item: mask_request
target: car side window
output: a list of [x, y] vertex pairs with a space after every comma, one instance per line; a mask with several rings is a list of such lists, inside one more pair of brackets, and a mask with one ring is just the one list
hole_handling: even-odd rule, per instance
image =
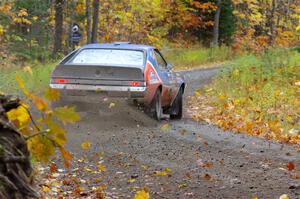
[[166, 70], [167, 68], [167, 64], [165, 60], [163, 58], [158, 50], [154, 50], [155, 57], [159, 68], [161, 70]]

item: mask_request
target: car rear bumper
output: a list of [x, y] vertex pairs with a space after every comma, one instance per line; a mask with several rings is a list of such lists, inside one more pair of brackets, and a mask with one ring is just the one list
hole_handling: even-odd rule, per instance
[[84, 94], [83, 93], [87, 94], [94, 91], [94, 93], [101, 94], [111, 97], [115, 97], [136, 98], [143, 98], [145, 95], [146, 91], [146, 87], [142, 86], [138, 87], [132, 86], [122, 86], [94, 85], [64, 84], [56, 84], [52, 83], [51, 82], [50, 87], [54, 89], [63, 90], [67, 92], [65, 93], [72, 93], [72, 95], [76, 95], [77, 92], [79, 96]]

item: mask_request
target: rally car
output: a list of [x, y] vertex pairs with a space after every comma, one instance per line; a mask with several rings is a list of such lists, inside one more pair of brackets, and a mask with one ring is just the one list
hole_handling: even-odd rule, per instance
[[125, 98], [142, 101], [146, 107], [149, 107], [150, 111], [157, 120], [161, 120], [164, 115], [169, 114], [171, 119], [182, 119], [182, 113], [183, 95], [185, 88], [185, 83], [183, 77], [178, 73], [172, 72], [172, 65], [168, 64], [158, 49], [147, 45], [140, 45], [123, 42], [118, 42], [107, 44], [88, 44], [74, 51], [65, 57], [56, 67], [52, 73], [50, 83], [51, 88], [61, 90], [64, 94], [70, 91], [91, 93], [92, 92], [106, 95], [112, 97]]

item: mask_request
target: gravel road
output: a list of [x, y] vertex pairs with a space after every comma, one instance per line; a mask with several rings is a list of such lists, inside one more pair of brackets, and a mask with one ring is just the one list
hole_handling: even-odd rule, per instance
[[[77, 103], [82, 119], [78, 124], [69, 127], [69, 139], [68, 148], [76, 158], [85, 160], [74, 163], [73, 167], [81, 167], [90, 166], [99, 160], [99, 154], [105, 153], [101, 160], [108, 170], [100, 174], [101, 182], [96, 177], [86, 173], [82, 170], [82, 178], [88, 181], [85, 186], [89, 189], [102, 183], [107, 184], [106, 194], [107, 198], [132, 198], [137, 187], [146, 187], [150, 190], [150, 198], [166, 198], [171, 199], [180, 198], [245, 198], [250, 199], [255, 196], [259, 198], [278, 198], [283, 194], [288, 194], [291, 199], [300, 199], [300, 180], [296, 178], [296, 171], [300, 166], [300, 154], [291, 146], [274, 143], [250, 136], [223, 131], [212, 125], [193, 121], [187, 113], [181, 121], [167, 121], [157, 122], [149, 117], [139, 108], [129, 104], [125, 101], [112, 101], [117, 105], [111, 109], [108, 105], [112, 102], [109, 98], [106, 102], [98, 103]], [[194, 90], [206, 84], [211, 78], [217, 74], [218, 69], [200, 70], [182, 72], [186, 79], [188, 87], [185, 96], [191, 95]], [[85, 141], [91, 142], [90, 150], [83, 150], [80, 144]], [[164, 171], [167, 167], [168, 176], [157, 176], [153, 174], [157, 171]], [[296, 165], [294, 170], [288, 172], [287, 165], [290, 161]], [[166, 129], [160, 128], [166, 123], [170, 126]]]

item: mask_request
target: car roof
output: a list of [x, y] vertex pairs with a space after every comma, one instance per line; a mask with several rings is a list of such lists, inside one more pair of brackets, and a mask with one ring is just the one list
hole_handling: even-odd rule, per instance
[[95, 48], [99, 48], [116, 49], [124, 49], [141, 50], [147, 50], [155, 48], [153, 46], [138, 44], [131, 44], [127, 42], [114, 42], [116, 43], [112, 43], [98, 44], [100, 43], [89, 44], [82, 46], [81, 49]]

